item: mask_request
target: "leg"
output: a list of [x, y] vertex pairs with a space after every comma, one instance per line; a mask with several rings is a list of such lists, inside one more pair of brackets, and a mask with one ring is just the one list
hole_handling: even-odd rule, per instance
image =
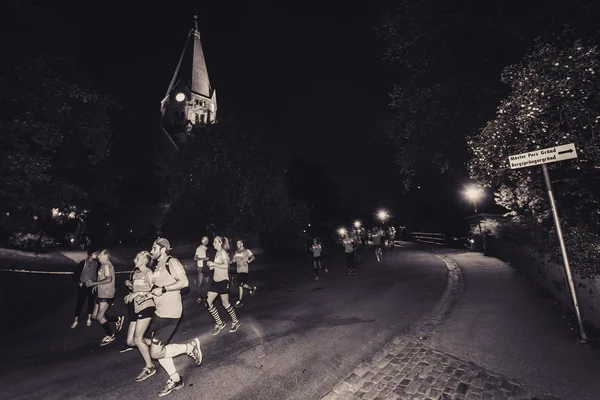
[[75, 309], [74, 314], [75, 320], [77, 320], [80, 314], [83, 307], [84, 302], [86, 298], [86, 292], [88, 288], [83, 285], [82, 286], [78, 286], [77, 295], [77, 300]]
[[129, 323], [126, 342], [127, 346], [131, 347], [135, 347], [136, 345], [134, 341], [134, 337], [136, 329], [137, 323], [137, 321], [130, 321]]
[[243, 294], [245, 286], [249, 286], [247, 285], [241, 285], [238, 287], [239, 291], [239, 296], [238, 298], [241, 303], [243, 296]]
[[92, 314], [92, 319], [94, 320], [98, 320], [99, 306], [99, 304], [95, 303], [94, 306]]
[[230, 330], [230, 332], [235, 332], [239, 328], [240, 324], [233, 307], [229, 302], [229, 295], [227, 294], [220, 294], [221, 301], [225, 309], [231, 318], [232, 320], [232, 326]]
[[218, 295], [217, 293], [209, 291], [207, 295], [207, 300], [205, 304], [206, 308], [213, 318], [215, 322], [215, 327], [213, 330], [212, 335], [216, 335], [225, 327], [225, 323], [222, 320], [220, 316], [218, 311], [214, 305], [214, 301]]
[[95, 295], [91, 288], [85, 288], [87, 289], [86, 294], [87, 292], [87, 326], [91, 325], [92, 316], [95, 304]]
[[137, 347], [144, 361], [147, 368], [151, 368], [154, 367], [152, 360], [150, 356], [150, 351], [149, 347], [143, 339], [144, 334], [148, 327], [151, 321], [151, 318], [145, 318], [137, 321], [134, 327], [134, 334], [133, 339], [134, 343]]

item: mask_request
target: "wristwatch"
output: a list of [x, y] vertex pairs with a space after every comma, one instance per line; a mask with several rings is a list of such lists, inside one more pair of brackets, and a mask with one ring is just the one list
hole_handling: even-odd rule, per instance
[[162, 292], [163, 294], [167, 292], [167, 291], [166, 287], [162, 287]]

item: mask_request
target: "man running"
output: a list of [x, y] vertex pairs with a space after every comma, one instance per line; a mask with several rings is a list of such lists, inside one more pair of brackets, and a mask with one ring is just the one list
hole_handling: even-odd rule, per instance
[[355, 245], [354, 241], [350, 235], [346, 234], [343, 239], [342, 243], [343, 243], [345, 253], [346, 261], [348, 268], [348, 273], [353, 275], [356, 273], [355, 264]]
[[[187, 287], [189, 283], [183, 266], [178, 259], [169, 255], [171, 248], [169, 241], [164, 238], [158, 238], [153, 244], [151, 251], [152, 258], [158, 262], [152, 279], [154, 287], [151, 292], [154, 299], [156, 309], [152, 319], [150, 330], [151, 339], [149, 348], [151, 357], [157, 360], [169, 377], [166, 385], [158, 394], [159, 398], [184, 387], [184, 380], [179, 374], [174, 364], [173, 358], [180, 355], [185, 354], [193, 358], [198, 367], [202, 361], [202, 354], [199, 339], [195, 338], [190, 343], [184, 344], [170, 343], [177, 329], [183, 311], [183, 307], [180, 290]], [[148, 346], [148, 341], [144, 341], [143, 346]]]
[[209, 237], [203, 236], [201, 240], [201, 244], [196, 250], [194, 257], [194, 261], [196, 261], [198, 269], [198, 290], [199, 294], [197, 300], [198, 303], [202, 303], [206, 301], [207, 294], [210, 275], [210, 270], [206, 264], [209, 259], [208, 252]]
[[238, 284], [239, 288], [239, 297], [235, 304], [235, 307], [239, 307], [243, 305], [243, 297], [244, 289], [249, 290], [251, 297], [256, 291], [256, 286], [252, 287], [247, 284], [249, 271], [249, 263], [255, 260], [255, 257], [251, 251], [245, 248], [242, 240], [237, 240], [236, 244], [237, 248], [233, 257], [232, 263], [236, 263]]

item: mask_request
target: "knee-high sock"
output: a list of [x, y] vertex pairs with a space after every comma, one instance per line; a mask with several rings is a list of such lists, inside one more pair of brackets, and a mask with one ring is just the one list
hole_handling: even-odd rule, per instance
[[177, 382], [181, 379], [177, 371], [172, 358], [164, 357], [166, 358], [159, 359], [158, 361], [165, 371], [169, 376], [169, 378], [176, 382]]
[[118, 317], [110, 315], [107, 313], [105, 313], [105, 317], [107, 321], [112, 322], [117, 322], [118, 318]]
[[224, 324], [223, 323], [218, 311], [214, 305], [213, 305], [207, 309], [215, 321], [215, 324], [220, 325]]
[[165, 358], [173, 358], [182, 354], [186, 353], [187, 349], [187, 345], [185, 344], [170, 344], [165, 346]]
[[227, 311], [231, 318], [233, 323], [235, 323], [239, 322], [235, 312], [233, 306], [230, 304], [228, 308], [225, 308], [226, 312]]
[[107, 336], [111, 336], [113, 334], [108, 321], [101, 325]]

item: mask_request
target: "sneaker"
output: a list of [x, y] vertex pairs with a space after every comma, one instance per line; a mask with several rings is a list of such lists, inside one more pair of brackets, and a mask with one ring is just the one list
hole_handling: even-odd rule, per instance
[[329, 273], [328, 269], [326, 268], [323, 270], [327, 273]]
[[88, 327], [92, 325], [92, 320], [90, 319], [88, 319], [86, 323], [86, 324]]
[[240, 326], [241, 325], [240, 321], [236, 321], [238, 322], [232, 323], [232, 328], [228, 331], [231, 333], [236, 332]]
[[314, 280], [316, 281], [320, 280], [319, 279], [318, 275], [317, 278], [316, 276]]
[[142, 371], [135, 379], [136, 382], [140, 382], [150, 377], [156, 373], [156, 368], [157, 367], [154, 366], [150, 367], [145, 367]]
[[124, 316], [119, 316], [115, 324], [117, 332], [121, 331], [121, 330], [123, 326], [124, 320]]
[[129, 346], [127, 345], [119, 349], [119, 353], [123, 353], [128, 352], [135, 349], [137, 347], [133, 346]]
[[115, 340], [115, 336], [114, 334], [110, 336], [105, 336], [102, 340], [100, 346], [104, 346], [109, 344]]
[[256, 292], [257, 288], [255, 285], [254, 287], [250, 289], [250, 295], [253, 296]]
[[235, 307], [239, 307], [243, 306], [243, 302], [239, 300], [238, 299], [234, 305]]
[[190, 344], [192, 345], [192, 349], [190, 353], [186, 354], [195, 360], [196, 366], [200, 366], [201, 363], [203, 358], [202, 353], [200, 347], [200, 342], [198, 338], [194, 338]]
[[353, 270], [352, 273], [352, 275], [355, 275], [356, 274], [356, 270]]
[[159, 393], [158, 391], [158, 396], [161, 397], [165, 396], [169, 394], [175, 390], [179, 390], [183, 388], [184, 386], [183, 378], [179, 378], [181, 379], [177, 382], [176, 382], [171, 379], [168, 380], [166, 385]]
[[72, 329], [73, 329], [77, 327], [78, 325], [78, 321], [76, 320], [72, 323], [71, 328]]
[[224, 323], [215, 325], [214, 330], [213, 328], [212, 335], [214, 336], [218, 334], [222, 330], [226, 327], [226, 324], [223, 322]]

